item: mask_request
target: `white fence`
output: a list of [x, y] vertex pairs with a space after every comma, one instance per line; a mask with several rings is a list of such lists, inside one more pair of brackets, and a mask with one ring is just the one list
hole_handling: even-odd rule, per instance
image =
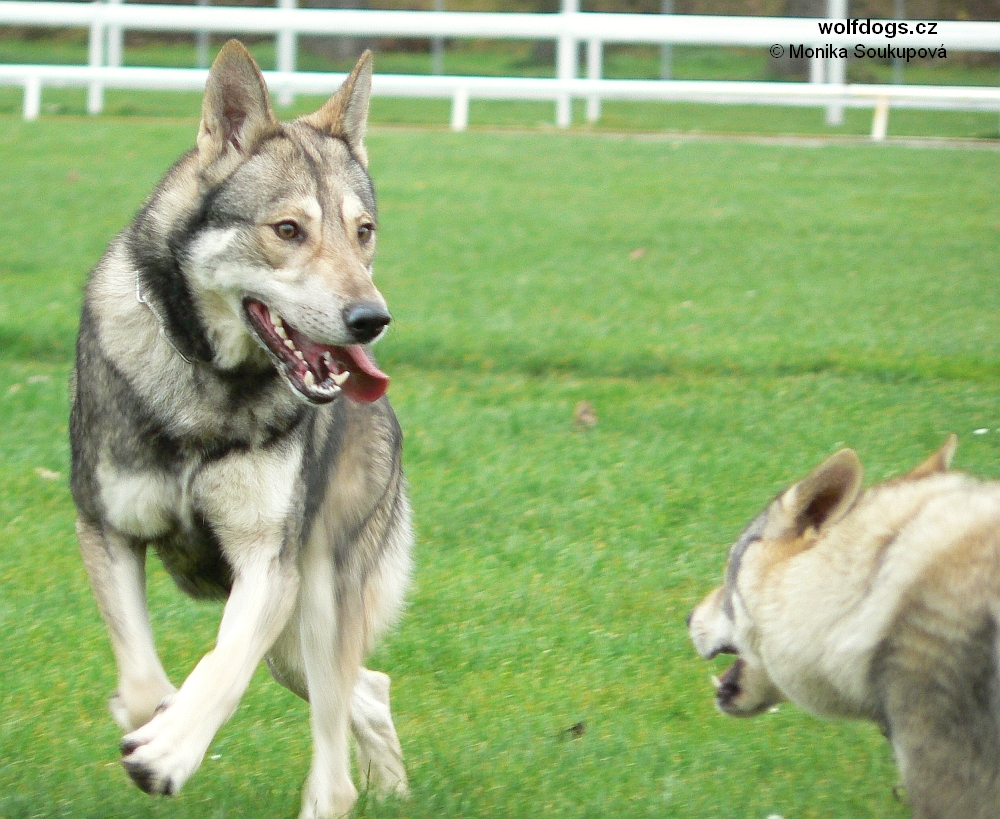
[[[121, 31], [127, 30], [270, 35], [278, 37], [278, 72], [265, 72], [269, 84], [285, 102], [295, 93], [330, 93], [342, 79], [342, 75], [294, 71], [295, 39], [298, 35], [549, 40], [556, 42], [556, 78], [506, 78], [375, 74], [373, 90], [377, 95], [452, 98], [451, 126], [459, 131], [467, 127], [469, 101], [473, 98], [554, 100], [558, 126], [571, 124], [571, 100], [586, 99], [588, 120], [597, 121], [603, 99], [827, 106], [829, 120], [843, 106], [873, 107], [873, 139], [885, 137], [889, 106], [1000, 111], [1000, 89], [993, 87], [862, 85], [844, 83], [843, 60], [814, 58], [810, 82], [747, 82], [602, 79], [603, 46], [607, 43], [687, 44], [769, 47], [773, 45], [903, 47], [1000, 52], [1000, 22], [937, 22], [934, 34], [898, 34], [890, 39], [881, 34], [820, 34], [817, 18], [783, 18], [579, 13], [575, 0], [565, 0], [561, 14], [430, 12], [306, 9], [291, 7], [293, 0], [281, 0], [280, 8], [141, 5], [113, 2], [0, 2], [0, 25], [89, 28], [89, 66], [0, 65], [0, 84], [23, 86], [25, 118], [38, 117], [43, 86], [87, 86], [89, 112], [102, 110], [104, 88], [200, 90], [204, 85], [206, 70], [121, 67]], [[587, 43], [586, 78], [577, 77], [579, 43]]]

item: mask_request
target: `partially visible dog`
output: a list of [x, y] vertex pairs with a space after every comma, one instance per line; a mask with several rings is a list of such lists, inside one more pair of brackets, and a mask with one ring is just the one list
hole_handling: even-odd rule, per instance
[[[209, 72], [197, 145], [171, 168], [132, 223], [112, 242], [87, 283], [78, 340], [71, 415], [72, 483], [80, 547], [97, 603], [110, 632], [119, 675], [110, 710], [126, 734], [121, 744], [124, 767], [143, 791], [174, 794], [197, 769], [214, 735], [232, 714], [262, 658], [277, 681], [310, 702], [313, 762], [303, 794], [302, 819], [347, 813], [358, 794], [350, 777], [348, 731], [357, 737], [360, 774], [376, 792], [406, 793], [406, 774], [389, 707], [389, 677], [362, 667], [364, 655], [399, 608], [410, 570], [410, 515], [400, 463], [402, 433], [384, 395], [388, 382], [367, 349], [391, 321], [384, 299], [372, 282], [377, 211], [364, 142], [371, 82], [371, 54], [364, 54], [342, 86], [319, 111], [286, 124], [275, 120], [262, 74], [244, 47], [233, 40], [222, 49]], [[145, 557], [151, 545], [180, 587], [191, 595], [227, 597], [216, 644], [176, 691], [157, 658], [145, 600]]]
[[947, 471], [958, 440], [952, 435], [938, 453], [909, 473], [862, 491], [862, 467], [854, 450], [841, 450], [776, 498], [750, 523], [729, 553], [724, 585], [709, 594], [689, 617], [690, 635], [701, 657], [732, 653], [738, 658], [717, 684], [716, 703], [721, 712], [735, 716], [756, 716], [785, 698], [818, 715], [874, 720], [891, 741], [915, 816], [922, 819], [997, 819], [1000, 810], [1000, 485]]

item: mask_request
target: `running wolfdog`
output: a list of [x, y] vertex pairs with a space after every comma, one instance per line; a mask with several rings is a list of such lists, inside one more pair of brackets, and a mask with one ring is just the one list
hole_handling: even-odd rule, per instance
[[[109, 708], [125, 734], [121, 744], [124, 767], [141, 789], [154, 794], [174, 794], [197, 769], [213, 737], [234, 711], [260, 661], [265, 658], [275, 680], [310, 702], [313, 754], [300, 812], [303, 819], [343, 815], [357, 798], [349, 767], [348, 732], [354, 729], [361, 777], [376, 791], [404, 793], [408, 785], [390, 709], [388, 676], [361, 667], [366, 653], [400, 607], [410, 568], [410, 513], [400, 463], [401, 433], [385, 394], [389, 382], [368, 351], [391, 320], [384, 299], [372, 282], [377, 213], [364, 142], [371, 82], [371, 55], [364, 54], [340, 89], [317, 112], [287, 124], [275, 120], [262, 74], [242, 44], [232, 40], [222, 49], [209, 72], [196, 146], [170, 169], [131, 224], [113, 241], [89, 278], [84, 298], [72, 387], [72, 490], [78, 510], [77, 533], [88, 576], [110, 636], [119, 676]], [[216, 644], [176, 690], [157, 658], [145, 600], [145, 555], [151, 545], [183, 592], [226, 599]]]
[[916, 819], [996, 819], [1000, 814], [1000, 485], [947, 470], [958, 440], [952, 435], [938, 453], [909, 473], [862, 491], [862, 466], [850, 448], [838, 452], [775, 499], [751, 522], [729, 553], [724, 585], [709, 594], [689, 618], [690, 634], [699, 653], [707, 659], [724, 652], [737, 655], [736, 662], [717, 683], [716, 704], [722, 712], [736, 716], [756, 716], [785, 698], [818, 715], [873, 720], [891, 741]]

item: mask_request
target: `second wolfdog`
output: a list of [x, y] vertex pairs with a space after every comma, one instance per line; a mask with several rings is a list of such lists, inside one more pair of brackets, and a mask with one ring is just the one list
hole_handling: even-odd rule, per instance
[[997, 819], [1000, 807], [1000, 482], [982, 482], [948, 469], [957, 441], [953, 435], [937, 454], [909, 473], [862, 491], [862, 466], [853, 450], [841, 450], [779, 496], [753, 520], [730, 551], [724, 583], [694, 609], [688, 623], [696, 650], [705, 658], [732, 652], [737, 660], [717, 684], [716, 704], [724, 713], [740, 717], [758, 715], [785, 698], [819, 715], [874, 720], [890, 738], [916, 819]]

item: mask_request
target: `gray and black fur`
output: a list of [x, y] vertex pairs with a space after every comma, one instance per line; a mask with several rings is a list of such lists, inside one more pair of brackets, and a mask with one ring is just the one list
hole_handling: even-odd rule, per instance
[[[345, 734], [351, 726], [358, 742], [360, 772], [377, 791], [405, 793], [407, 780], [389, 708], [387, 676], [362, 668], [362, 658], [399, 609], [409, 573], [410, 515], [401, 465], [401, 431], [384, 392], [388, 380], [374, 365], [367, 348], [390, 320], [371, 278], [376, 212], [363, 141], [371, 79], [371, 55], [365, 54], [339, 91], [315, 114], [288, 124], [275, 121], [259, 69], [235, 40], [223, 49], [210, 71], [198, 144], [170, 169], [135, 219], [111, 244], [87, 283], [78, 340], [71, 410], [72, 484], [82, 556], [117, 658], [119, 681], [110, 709], [127, 734], [121, 743], [125, 767], [139, 786], [151, 793], [174, 793], [197, 768], [216, 730], [229, 718], [260, 659], [266, 659], [276, 679], [311, 702], [315, 754], [302, 805], [302, 819], [340, 815], [354, 802]], [[157, 659], [145, 606], [144, 559], [151, 545], [183, 592], [227, 599], [217, 645], [176, 690]]]

